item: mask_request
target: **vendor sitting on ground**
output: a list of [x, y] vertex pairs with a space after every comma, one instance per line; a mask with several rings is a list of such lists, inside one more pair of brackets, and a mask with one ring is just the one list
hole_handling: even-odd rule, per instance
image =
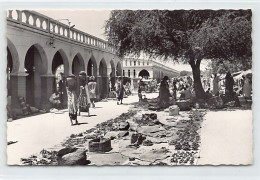
[[209, 87], [206, 92], [206, 96], [207, 98], [211, 98], [213, 95], [212, 96], [211, 91]]
[[188, 100], [192, 99], [192, 94], [189, 88], [189, 86], [185, 86], [187, 87], [184, 87], [182, 93], [181, 91], [180, 100]]
[[51, 96], [49, 100], [52, 104], [52, 107], [57, 109], [61, 109], [62, 107], [61, 101], [61, 97], [59, 93], [59, 87]]

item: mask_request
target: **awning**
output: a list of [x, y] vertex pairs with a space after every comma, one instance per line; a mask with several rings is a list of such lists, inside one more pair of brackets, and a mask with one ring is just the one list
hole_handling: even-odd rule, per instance
[[236, 76], [234, 76], [234, 78], [235, 80], [242, 79], [242, 76], [252, 76], [252, 71], [250, 68], [249, 70], [243, 71], [239, 74]]

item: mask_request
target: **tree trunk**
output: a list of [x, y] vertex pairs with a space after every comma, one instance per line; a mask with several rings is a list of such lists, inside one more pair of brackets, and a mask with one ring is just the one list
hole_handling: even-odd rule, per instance
[[189, 63], [191, 66], [193, 75], [194, 83], [194, 87], [195, 91], [196, 99], [206, 99], [206, 94], [204, 90], [201, 82], [200, 71], [200, 66], [201, 58], [198, 58], [195, 64], [195, 58], [191, 58]]
[[196, 67], [192, 67], [193, 76], [194, 82], [194, 87], [197, 100], [198, 99], [204, 99], [206, 98], [206, 94], [204, 90], [201, 82], [200, 73], [200, 67], [194, 66]]

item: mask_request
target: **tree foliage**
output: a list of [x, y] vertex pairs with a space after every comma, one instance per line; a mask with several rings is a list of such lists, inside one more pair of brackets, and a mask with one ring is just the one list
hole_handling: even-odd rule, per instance
[[208, 64], [208, 68], [212, 69], [212, 72], [215, 73], [223, 74], [229, 71], [232, 73], [240, 71], [244, 71], [252, 68], [252, 59], [250, 58], [238, 58], [236, 59], [230, 59], [227, 61], [218, 60], [212, 61], [209, 63]]
[[196, 54], [198, 48], [203, 58], [223, 58], [247, 56], [251, 56], [251, 10], [221, 10], [217, 11], [209, 10], [176, 10], [172, 11], [166, 10], [140, 10], [136, 11], [126, 10], [117, 10], [112, 12], [110, 17], [106, 24], [105, 32], [109, 39], [109, 42], [117, 46], [119, 55], [138, 54], [142, 52], [167, 59], [168, 57], [183, 61], [190, 58], [191, 53]]
[[192, 66], [196, 94], [201, 91], [200, 96], [204, 97], [203, 90], [200, 80], [200, 64], [202, 59], [221, 60], [227, 60], [233, 62], [239, 59], [245, 58], [250, 59], [252, 54], [251, 49], [252, 44], [251, 35], [251, 17], [252, 15], [251, 10], [220, 10], [216, 11], [212, 10], [175, 10], [171, 11], [167, 10], [139, 10], [135, 11], [127, 10], [117, 10], [111, 12], [111, 15], [105, 26], [105, 34], [107, 35], [109, 42], [117, 47], [117, 52], [119, 56], [131, 55], [138, 55], [144, 53], [154, 57], [158, 57], [164, 59], [171, 59], [175, 62], [188, 63]]
[[251, 11], [240, 11], [228, 11], [221, 16], [213, 18], [214, 19], [209, 19], [202, 24], [199, 30], [194, 31], [192, 39], [193, 46], [199, 47], [204, 58], [208, 59], [225, 60], [229, 60], [233, 61], [240, 60], [240, 58], [248, 59], [253, 55], [251, 50], [252, 44], [251, 33], [252, 29], [251, 20]]

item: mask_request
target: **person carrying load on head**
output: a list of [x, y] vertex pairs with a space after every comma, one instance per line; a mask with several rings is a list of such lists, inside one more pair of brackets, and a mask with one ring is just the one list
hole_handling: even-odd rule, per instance
[[80, 92], [78, 100], [79, 106], [79, 114], [80, 116], [80, 112], [88, 112], [88, 116], [90, 116], [89, 108], [91, 103], [90, 98], [88, 86], [87, 81], [87, 73], [83, 71], [82, 70], [79, 74], [79, 80]]
[[67, 99], [68, 97], [68, 111], [71, 123], [71, 125], [75, 125], [73, 123], [73, 121], [76, 121], [76, 124], [78, 124], [77, 118], [78, 106], [78, 102], [76, 92], [77, 84], [76, 77], [75, 75], [71, 75], [66, 78], [66, 79]]

